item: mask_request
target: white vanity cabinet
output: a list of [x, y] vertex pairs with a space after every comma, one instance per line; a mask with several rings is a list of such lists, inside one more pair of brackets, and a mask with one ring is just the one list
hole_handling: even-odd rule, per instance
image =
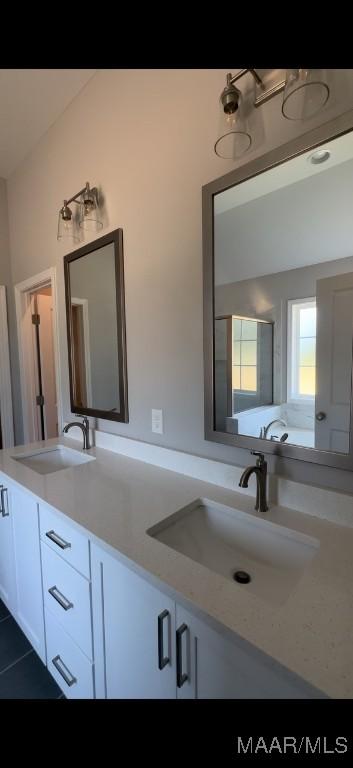
[[215, 629], [178, 603], [141, 575], [96, 543], [67, 517], [20, 488], [0, 473], [0, 595], [67, 698], [205, 699], [224, 698], [240, 699], [253, 698], [326, 698], [323, 694], [238, 637]]
[[103, 698], [164, 698], [233, 699], [314, 698], [321, 697], [320, 693], [250, 645], [235, 638], [231, 640], [217, 632], [98, 546], [92, 544], [93, 622], [96, 659], [96, 696]]
[[40, 554], [39, 537], [38, 504], [33, 497], [10, 482], [7, 477], [0, 475], [0, 596], [16, 620], [41, 659], [45, 664], [45, 645]]
[[322, 698], [322, 694], [311, 686], [247, 643], [235, 638], [231, 640], [215, 631], [198, 618], [177, 603], [176, 614], [177, 698], [220, 699], [295, 699]]
[[47, 650], [47, 667], [67, 698], [95, 698], [92, 630], [92, 617], [89, 542], [88, 537], [82, 533], [66, 518], [44, 504], [39, 504], [44, 609]]
[[176, 697], [175, 680], [175, 606], [172, 600], [149, 583], [99, 547], [92, 544], [91, 552], [92, 576], [94, 640], [96, 660], [96, 690], [98, 698], [160, 698], [167, 699]]
[[10, 485], [8, 492], [10, 513], [12, 517], [13, 533], [13, 550], [15, 573], [16, 603], [14, 616], [33, 647], [44, 663], [46, 662], [44, 625], [42, 590], [41, 565], [39, 534], [38, 505], [35, 499], [24, 491]]
[[11, 613], [15, 615], [16, 605], [16, 597], [14, 571], [13, 544], [13, 535], [12, 518], [9, 503], [9, 487], [8, 480], [4, 475], [0, 474], [0, 599], [4, 602]]

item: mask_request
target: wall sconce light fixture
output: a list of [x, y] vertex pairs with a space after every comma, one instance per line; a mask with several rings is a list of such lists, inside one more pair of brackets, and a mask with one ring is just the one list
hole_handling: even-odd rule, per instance
[[214, 146], [215, 153], [221, 158], [230, 159], [236, 159], [246, 152], [251, 146], [252, 140], [247, 124], [247, 120], [240, 90], [234, 84], [249, 72], [255, 81], [255, 98], [252, 106], [258, 107], [283, 91], [282, 115], [286, 118], [292, 120], [306, 120], [317, 114], [326, 104], [330, 95], [329, 87], [326, 81], [324, 70], [318, 69], [293, 69], [287, 70], [285, 80], [282, 75], [278, 79], [278, 74], [282, 70], [270, 70], [265, 82], [254, 69], [242, 69], [234, 76], [228, 72], [226, 79], [226, 85], [220, 96], [220, 126], [218, 136]]
[[79, 206], [78, 224], [81, 229], [88, 230], [95, 232], [104, 227], [100, 217], [98, 195], [98, 191], [96, 187], [91, 187], [87, 181], [85, 187], [69, 199], [63, 201], [63, 206], [59, 209], [57, 239], [59, 240], [65, 237], [69, 237], [75, 241], [80, 239], [76, 224], [77, 220], [68, 204], [72, 202]]
[[321, 70], [309, 69], [293, 69], [287, 71], [282, 107], [282, 113], [287, 119], [294, 120], [305, 120], [310, 118], [317, 114], [325, 105], [328, 100], [330, 91], [328, 86], [322, 77]]

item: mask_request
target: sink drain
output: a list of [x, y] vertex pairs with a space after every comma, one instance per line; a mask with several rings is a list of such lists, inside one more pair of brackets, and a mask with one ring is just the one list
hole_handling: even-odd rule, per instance
[[237, 570], [239, 571], [235, 571], [233, 575], [233, 579], [238, 583], [242, 584], [246, 584], [250, 582], [251, 578], [250, 574], [245, 571], [241, 570]]

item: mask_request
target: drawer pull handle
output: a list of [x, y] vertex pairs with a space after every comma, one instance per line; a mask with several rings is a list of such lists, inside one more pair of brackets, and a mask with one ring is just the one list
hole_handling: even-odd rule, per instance
[[61, 537], [53, 530], [49, 530], [45, 535], [58, 546], [63, 550], [71, 547], [71, 543], [70, 543], [66, 541]]
[[163, 629], [163, 625], [164, 619], [169, 617], [169, 610], [164, 610], [158, 617], [158, 664], [159, 670], [163, 670], [163, 669], [170, 661], [169, 656], [164, 656], [164, 646]]
[[58, 655], [51, 660], [53, 664], [67, 685], [70, 687], [77, 682], [77, 678], [74, 677], [70, 671], [66, 666], [60, 657], [60, 655]]
[[54, 586], [50, 588], [49, 587], [48, 591], [50, 595], [54, 598], [65, 611], [69, 610], [69, 609], [74, 607], [72, 602], [69, 601], [60, 591], [56, 586]]
[[[0, 494], [1, 498], [1, 510], [2, 517], [10, 516], [9, 515], [9, 509], [7, 493], [7, 488], [1, 486]], [[6, 505], [5, 502], [5, 497], [6, 499]]]
[[183, 623], [176, 632], [176, 643], [177, 665], [177, 685], [180, 689], [188, 679], [188, 675], [185, 673], [183, 673], [182, 648], [182, 636], [188, 629], [187, 624]]

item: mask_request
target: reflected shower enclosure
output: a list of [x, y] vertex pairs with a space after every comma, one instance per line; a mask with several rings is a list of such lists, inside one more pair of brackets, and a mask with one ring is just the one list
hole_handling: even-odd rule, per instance
[[215, 416], [216, 428], [221, 431], [238, 432], [239, 421], [238, 417], [243, 411], [273, 404], [273, 323], [266, 321], [234, 315], [215, 317]]

